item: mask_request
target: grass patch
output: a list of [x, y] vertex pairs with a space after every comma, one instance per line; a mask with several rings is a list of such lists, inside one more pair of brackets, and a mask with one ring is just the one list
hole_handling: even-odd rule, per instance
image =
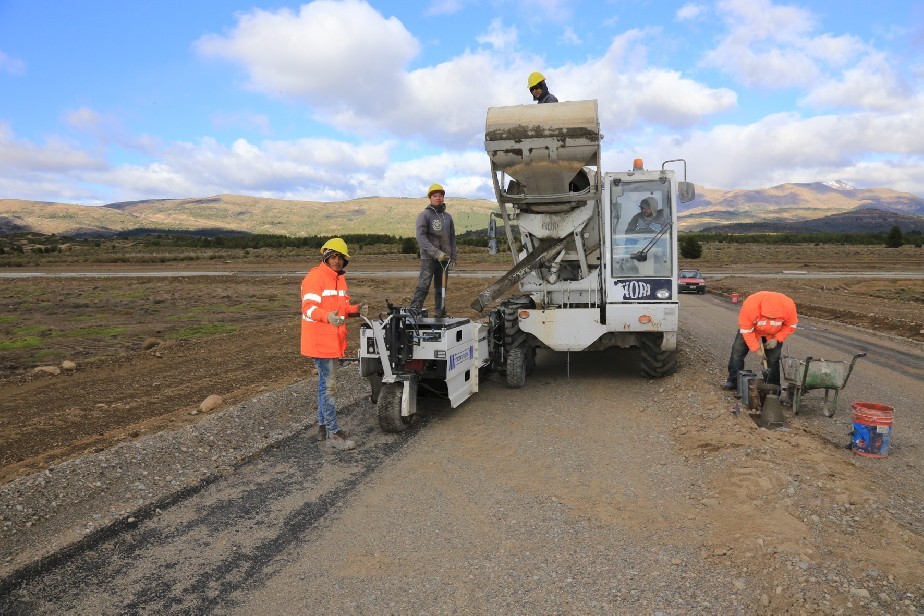
[[18, 350], [38, 347], [43, 345], [42, 339], [36, 336], [27, 336], [4, 340], [0, 340], [0, 351]]
[[136, 291], [132, 291], [120, 293], [112, 295], [112, 298], [117, 299], [137, 299], [144, 298], [148, 296], [148, 291], [144, 290], [138, 290]]
[[115, 336], [125, 334], [127, 329], [123, 327], [115, 327], [95, 326], [83, 328], [61, 333], [55, 335], [65, 337], [83, 337], [90, 338]]
[[188, 327], [167, 334], [166, 337], [173, 339], [188, 339], [201, 338], [216, 335], [237, 332], [237, 328], [224, 324], [218, 323], [216, 324], [205, 324]]
[[14, 328], [13, 327], [12, 333], [17, 336], [29, 336], [33, 334], [39, 334], [50, 329], [46, 326], [42, 325], [26, 325]]
[[65, 356], [65, 353], [59, 350], [55, 350], [49, 349], [34, 353], [29, 357], [29, 361], [39, 364], [43, 363], [47, 363], [49, 359], [58, 360]]
[[17, 320], [17, 317], [14, 315], [0, 315], [0, 324], [13, 322]]

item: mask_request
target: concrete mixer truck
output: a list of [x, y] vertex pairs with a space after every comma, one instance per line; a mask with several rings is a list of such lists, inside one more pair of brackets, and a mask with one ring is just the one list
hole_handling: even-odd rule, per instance
[[[601, 350], [613, 347], [638, 347], [641, 352], [641, 374], [657, 378], [675, 372], [678, 318], [676, 205], [694, 199], [694, 185], [686, 181], [686, 164], [680, 159], [667, 161], [657, 170], [647, 170], [638, 159], [628, 171], [603, 173], [600, 167], [600, 132], [596, 100], [488, 109], [485, 139], [499, 211], [514, 267], [478, 295], [471, 307], [488, 316], [485, 320], [429, 316], [426, 311], [391, 305], [376, 319], [367, 319], [360, 332], [359, 367], [361, 376], [368, 378], [381, 429], [392, 433], [406, 429], [416, 414], [419, 388], [447, 397], [454, 409], [479, 390], [482, 374], [492, 369], [504, 373], [508, 387], [523, 387], [540, 347], [563, 352]], [[678, 181], [668, 163], [682, 163], [685, 181]], [[519, 295], [507, 292], [519, 283]]]
[[[683, 159], [667, 160], [658, 169], [648, 170], [639, 159], [627, 171], [603, 172], [601, 166], [601, 138], [596, 100], [549, 104], [490, 108], [487, 113], [485, 139], [499, 211], [514, 265], [506, 274], [479, 294], [471, 306], [481, 312], [500, 299], [491, 319], [498, 324], [493, 333], [492, 363], [505, 372], [508, 387], [522, 387], [540, 348], [566, 352], [639, 347], [642, 376], [660, 378], [676, 371], [678, 316], [677, 261], [677, 205], [695, 198], [694, 184], [686, 181], [686, 163]], [[683, 165], [683, 181], [678, 181], [670, 164]], [[521, 294], [504, 296], [517, 283]]]

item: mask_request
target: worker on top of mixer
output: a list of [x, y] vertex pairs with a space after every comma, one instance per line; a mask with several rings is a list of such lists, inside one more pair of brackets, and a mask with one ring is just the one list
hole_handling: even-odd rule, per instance
[[[457, 257], [455, 231], [453, 219], [446, 209], [444, 188], [439, 184], [432, 184], [428, 190], [429, 205], [418, 215], [416, 222], [416, 238], [419, 244], [421, 260], [418, 283], [409, 306], [411, 310], [421, 310], [435, 275], [440, 277], [455, 265]], [[441, 318], [446, 316], [445, 305], [445, 298], [440, 284], [434, 284], [435, 316]]]
[[771, 291], [759, 291], [749, 296], [742, 305], [738, 318], [739, 330], [734, 340], [728, 365], [728, 377], [723, 387], [729, 390], [737, 389], [738, 372], [744, 367], [745, 358], [749, 351], [765, 354], [769, 372], [767, 384], [780, 386], [780, 359], [782, 352], [783, 341], [797, 329], [798, 317], [794, 301], [784, 294]]
[[656, 233], [662, 229], [665, 223], [663, 210], [659, 209], [657, 201], [654, 197], [650, 196], [641, 200], [639, 207], [640, 211], [631, 218], [627, 227], [627, 233]]
[[533, 98], [538, 104], [547, 103], [556, 103], [560, 101], [551, 93], [550, 93], [544, 77], [540, 72], [532, 72], [528, 78], [528, 88], [531, 93]]

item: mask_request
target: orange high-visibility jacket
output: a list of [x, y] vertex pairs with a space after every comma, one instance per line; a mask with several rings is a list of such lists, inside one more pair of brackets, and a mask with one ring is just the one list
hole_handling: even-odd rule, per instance
[[346, 280], [342, 273], [337, 273], [325, 263], [321, 263], [310, 271], [303, 280], [301, 286], [301, 312], [302, 316], [300, 349], [302, 355], [317, 358], [340, 358], [344, 356], [347, 346], [347, 327], [330, 325], [327, 319], [330, 312], [334, 311], [341, 316], [352, 316], [358, 314], [359, 306], [350, 306]]
[[[743, 302], [739, 315], [739, 329], [750, 351], [757, 352], [761, 344], [760, 338], [775, 339], [781, 343], [796, 330], [798, 318], [794, 301], [782, 293], [770, 291], [761, 291], [751, 295]], [[774, 316], [769, 317], [767, 313]]]

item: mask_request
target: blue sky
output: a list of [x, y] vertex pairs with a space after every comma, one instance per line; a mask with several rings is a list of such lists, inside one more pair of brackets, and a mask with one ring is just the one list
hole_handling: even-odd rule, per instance
[[753, 190], [782, 183], [841, 180], [861, 188], [884, 187], [924, 195], [924, 0], [869, 3], [815, 1], [721, 0], [716, 2], [529, 0], [242, 2], [235, 0], [84, 1], [0, 0], [0, 198], [95, 204], [151, 198], [203, 197], [222, 193], [326, 201], [372, 196], [422, 196], [431, 182], [445, 185], [448, 197], [493, 198], [488, 160], [482, 148], [487, 107], [533, 103], [525, 85], [530, 71], [541, 71], [559, 100], [598, 99], [604, 143], [603, 170], [626, 170], [640, 156], [652, 167], [666, 159], [686, 158], [689, 180], [710, 188]]

